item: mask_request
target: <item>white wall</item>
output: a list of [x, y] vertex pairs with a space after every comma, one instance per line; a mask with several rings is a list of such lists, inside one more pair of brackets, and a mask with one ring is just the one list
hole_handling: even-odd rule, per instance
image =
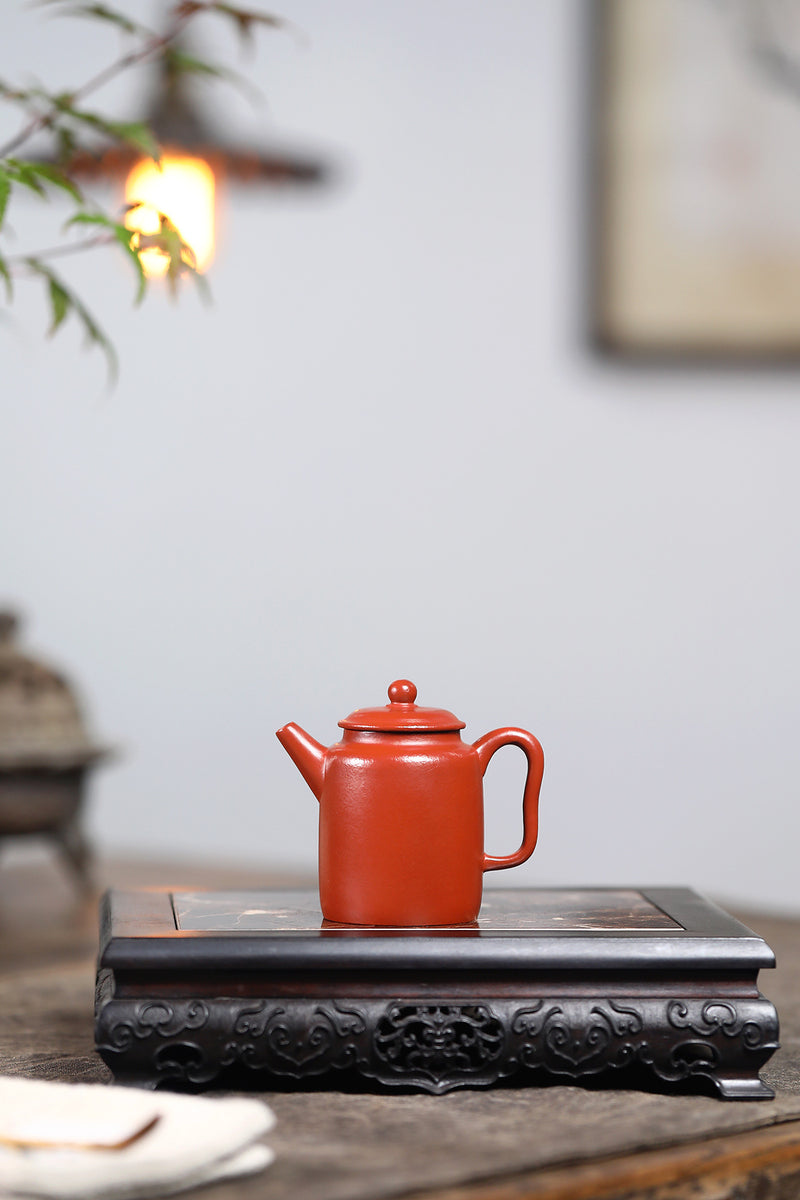
[[[795, 374], [636, 373], [596, 363], [581, 354], [578, 309], [581, 203], [582, 6], [575, 0], [381, 0], [284, 0], [279, 9], [309, 34], [309, 45], [268, 35], [250, 68], [270, 98], [264, 128], [231, 96], [232, 124], [265, 140], [271, 130], [299, 146], [328, 149], [347, 167], [340, 185], [323, 197], [230, 193], [209, 311], [188, 293], [175, 308], [157, 294], [134, 313], [125, 265], [77, 259], [70, 271], [118, 344], [123, 371], [117, 391], [105, 396], [100, 357], [83, 355], [76, 330], [43, 342], [44, 308], [20, 285], [13, 326], [2, 325], [0, 587], [31, 615], [30, 642], [68, 666], [83, 684], [99, 732], [126, 748], [122, 764], [98, 777], [91, 814], [93, 835], [107, 848], [313, 864], [317, 805], [272, 733], [294, 718], [325, 742], [338, 738], [337, 720], [356, 706], [381, 703], [393, 677], [415, 678], [422, 702], [457, 710], [471, 738], [506, 722], [532, 728], [547, 751], [540, 848], [527, 866], [494, 882], [672, 882], [762, 905], [798, 908], [798, 547], [800, 396]], [[42, 14], [19, 7], [19, 19], [5, 18], [0, 77], [27, 63], [52, 83], [71, 83], [115, 43], [115, 36], [60, 21], [42, 38]], [[488, 849], [507, 853], [517, 841], [521, 763], [510, 750], [494, 765], [487, 796]], [[17, 225], [46, 239], [45, 215], [31, 201]], [[120, 111], [130, 111], [135, 91], [118, 88]]]

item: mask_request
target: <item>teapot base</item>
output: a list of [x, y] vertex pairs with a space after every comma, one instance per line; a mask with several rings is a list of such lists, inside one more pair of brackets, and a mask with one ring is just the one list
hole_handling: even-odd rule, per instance
[[347, 927], [355, 929], [386, 930], [406, 929], [411, 930], [443, 930], [455, 928], [479, 928], [477, 918], [478, 912], [470, 909], [470, 915], [448, 920], [406, 919], [411, 915], [406, 911], [397, 914], [397, 918], [374, 921], [349, 919], [332, 913], [328, 916], [323, 908], [322, 928]]
[[111, 892], [103, 901], [95, 1033], [96, 1049], [120, 1082], [150, 1087], [227, 1087], [245, 1078], [269, 1089], [284, 1080], [361, 1088], [414, 1089], [436, 1094], [511, 1080], [516, 1086], [600, 1079], [610, 1085], [714, 1092], [726, 1100], [771, 1098], [758, 1072], [777, 1047], [778, 1013], [755, 985], [759, 968], [773, 966], [773, 954], [759, 937], [687, 888], [648, 889], [515, 889], [489, 892], [477, 921], [463, 926], [415, 928], [353, 926], [324, 921], [312, 892]]

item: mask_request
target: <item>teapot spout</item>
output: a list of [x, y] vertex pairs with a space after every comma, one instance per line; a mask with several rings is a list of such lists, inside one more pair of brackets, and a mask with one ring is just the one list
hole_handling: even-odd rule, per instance
[[276, 736], [295, 764], [318, 800], [321, 796], [327, 750], [311, 736], [295, 723], [291, 722], [277, 731]]

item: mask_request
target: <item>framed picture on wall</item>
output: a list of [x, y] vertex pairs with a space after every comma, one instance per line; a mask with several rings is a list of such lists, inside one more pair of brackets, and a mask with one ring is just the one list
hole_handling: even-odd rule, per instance
[[601, 351], [636, 357], [774, 360], [800, 358], [800, 3], [788, 0], [591, 0], [596, 88], [593, 113], [595, 184], [592, 217], [594, 264], [591, 313], [593, 340]]

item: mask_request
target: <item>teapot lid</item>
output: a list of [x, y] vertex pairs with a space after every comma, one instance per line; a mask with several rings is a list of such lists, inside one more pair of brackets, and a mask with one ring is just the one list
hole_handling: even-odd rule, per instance
[[393, 682], [388, 688], [389, 704], [382, 707], [358, 709], [338, 723], [341, 728], [360, 731], [407, 732], [456, 731], [465, 727], [465, 723], [447, 710], [416, 705], [417, 688], [410, 680], [401, 679]]

